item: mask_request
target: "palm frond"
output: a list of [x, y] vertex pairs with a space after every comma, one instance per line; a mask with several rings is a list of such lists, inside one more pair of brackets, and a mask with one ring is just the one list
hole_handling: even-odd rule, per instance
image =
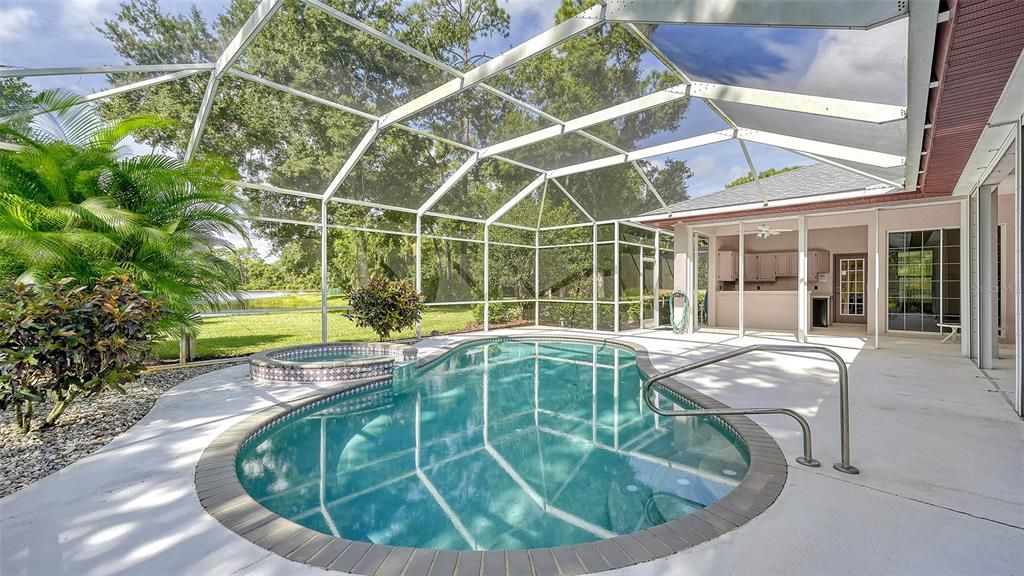
[[43, 90], [32, 99], [37, 110], [33, 117], [31, 127], [34, 139], [45, 142], [63, 142], [78, 147], [86, 147], [95, 134], [104, 128], [105, 123], [92, 106], [83, 103], [80, 96], [66, 89]]
[[134, 116], [120, 120], [106, 126], [92, 135], [90, 146], [95, 149], [107, 151], [115, 151], [120, 143], [127, 137], [140, 131], [173, 127], [174, 122], [167, 118], [155, 115], [146, 114]]
[[[35, 99], [30, 133], [19, 132], [13, 137], [26, 144], [19, 151], [0, 153], [0, 249], [18, 277], [42, 278], [60, 275], [86, 279], [108, 272], [127, 273], [139, 287], [165, 300], [175, 322], [187, 328], [195, 325], [197, 310], [213, 307], [224, 297], [235, 292], [241, 279], [237, 269], [215, 251], [226, 245], [223, 236], [230, 232], [247, 238], [247, 230], [240, 220], [240, 203], [229, 180], [237, 178], [235, 170], [215, 161], [197, 161], [187, 164], [173, 157], [156, 154], [122, 157], [116, 146], [137, 131], [166, 126], [167, 121], [151, 116], [141, 116], [106, 125], [93, 110], [66, 91], [46, 91]], [[0, 130], [16, 131], [5, 124]]]

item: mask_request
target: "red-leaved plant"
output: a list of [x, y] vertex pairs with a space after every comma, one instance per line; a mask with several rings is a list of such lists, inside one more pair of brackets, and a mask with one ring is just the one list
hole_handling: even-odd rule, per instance
[[417, 292], [412, 282], [405, 279], [393, 279], [380, 275], [374, 275], [366, 285], [350, 292], [349, 301], [352, 310], [344, 315], [361, 327], [368, 327], [376, 333], [381, 341], [389, 338], [391, 334], [413, 326], [421, 319], [424, 308], [422, 295]]
[[159, 333], [157, 326], [164, 314], [163, 305], [144, 294], [124, 276], [107, 276], [88, 286], [77, 285], [70, 277], [36, 286], [20, 283], [0, 289], [0, 410], [13, 406], [16, 412], [16, 423], [23, 432], [30, 431], [35, 404], [49, 398], [53, 403], [43, 427], [52, 426], [73, 401], [113, 389], [123, 392], [122, 384], [136, 378], [153, 352]]

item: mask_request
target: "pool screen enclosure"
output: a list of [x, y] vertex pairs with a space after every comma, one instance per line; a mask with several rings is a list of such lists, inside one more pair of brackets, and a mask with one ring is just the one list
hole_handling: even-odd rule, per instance
[[[431, 45], [409, 30], [409, 23], [376, 19], [359, 4], [314, 0], [263, 0], [226, 35], [220, 51], [194, 61], [123, 54], [126, 65], [77, 65], [76, 56], [34, 68], [0, 67], [0, 77], [38, 83], [74, 76], [95, 79], [82, 93], [109, 114], [172, 109], [185, 125], [152, 145], [186, 158], [226, 156], [239, 171], [238, 196], [253, 234], [283, 257], [306, 259], [310, 277], [319, 277], [322, 340], [327, 341], [333, 299], [377, 273], [412, 279], [432, 309], [472, 305], [480, 329], [529, 324], [618, 331], [666, 324], [677, 250], [672, 233], [630, 219], [659, 212], [693, 195], [720, 189], [728, 180], [770, 168], [824, 161], [868, 177], [897, 191], [916, 187], [924, 112], [938, 0], [914, 2], [824, 0], [805, 10], [806, 3], [738, 0], [710, 5], [696, 0], [673, 2], [597, 1], [543, 16], [547, 29], [530, 30], [527, 19], [511, 10], [500, 53], [475, 37], [456, 47]], [[802, 54], [795, 61], [768, 54], [767, 46], [784, 46]], [[847, 73], [848, 66], [872, 72], [870, 79]], [[417, 332], [426, 336], [436, 329], [426, 320]]]

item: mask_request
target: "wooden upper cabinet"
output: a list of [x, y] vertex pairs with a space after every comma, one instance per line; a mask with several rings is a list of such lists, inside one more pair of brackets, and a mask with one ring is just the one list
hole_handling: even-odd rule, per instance
[[[744, 270], [744, 282], [772, 282], [781, 277], [799, 277], [799, 252], [758, 253], [745, 253]], [[736, 281], [739, 277], [738, 253], [734, 251], [718, 251], [717, 256], [716, 280], [721, 281]], [[817, 274], [830, 272], [830, 252], [823, 250], [808, 250], [807, 255], [807, 279], [815, 279]]]
[[776, 276], [781, 277], [794, 277], [798, 275], [798, 253], [794, 252], [781, 252], [775, 254]]
[[720, 251], [717, 253], [716, 272], [716, 279], [719, 281], [734, 281], [738, 279], [738, 254], [733, 251]]
[[824, 272], [826, 273], [830, 271], [831, 259], [831, 254], [827, 251], [822, 250], [817, 252], [818, 268], [818, 272]]
[[777, 274], [777, 255], [774, 253], [769, 253], [765, 254], [757, 254], [757, 279], [760, 281], [775, 281]]
[[749, 282], [753, 282], [759, 280], [758, 273], [759, 269], [758, 262], [758, 254], [744, 254], [744, 281]]
[[830, 252], [822, 250], [810, 250], [808, 253], [808, 279], [814, 280], [819, 273], [827, 273], [830, 269]]

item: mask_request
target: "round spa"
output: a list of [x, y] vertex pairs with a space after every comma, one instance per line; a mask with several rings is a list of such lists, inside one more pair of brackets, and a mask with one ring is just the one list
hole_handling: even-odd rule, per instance
[[257, 382], [336, 383], [388, 376], [392, 375], [396, 362], [403, 363], [414, 361], [417, 355], [417, 348], [411, 346], [391, 343], [351, 342], [308, 345], [278, 349], [252, 355], [249, 362], [251, 378]]
[[[762, 429], [745, 417], [662, 418], [650, 413], [641, 399], [642, 381], [655, 371], [641, 346], [578, 338], [491, 338], [472, 340], [420, 360], [419, 366], [340, 391], [320, 392], [256, 414], [222, 435], [207, 450], [197, 469], [196, 482], [202, 504], [226, 526], [263, 547], [299, 562], [357, 574], [380, 574], [384, 567], [428, 562], [446, 575], [468, 561], [484, 574], [557, 573], [556, 565], [575, 572], [608, 570], [665, 556], [715, 537], [745, 523], [772, 504], [785, 484], [786, 466], [780, 449]], [[661, 398], [665, 407], [723, 406], [674, 380]]]

